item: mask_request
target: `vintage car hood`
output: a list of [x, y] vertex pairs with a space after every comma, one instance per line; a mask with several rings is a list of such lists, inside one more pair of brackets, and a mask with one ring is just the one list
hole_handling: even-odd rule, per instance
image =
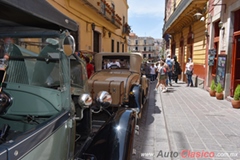
[[140, 75], [138, 73], [134, 73], [127, 70], [122, 70], [116, 69], [118, 70], [109, 70], [98, 72], [95, 73], [90, 79], [94, 80], [105, 81], [124, 81], [124, 87], [129, 79], [130, 80], [133, 82], [137, 82], [136, 75], [139, 78]]
[[92, 97], [95, 97], [97, 93], [101, 90], [104, 90], [109, 92], [112, 96], [113, 100], [112, 105], [116, 105], [123, 104], [123, 102], [128, 102], [128, 98], [131, 87], [134, 84], [139, 84], [140, 76], [141, 75], [135, 72], [131, 72], [127, 70], [115, 69], [117, 70], [112, 69], [110, 70], [103, 70], [99, 72], [94, 72], [96, 73], [92, 76], [91, 76], [88, 82], [90, 90], [91, 94], [92, 92]]

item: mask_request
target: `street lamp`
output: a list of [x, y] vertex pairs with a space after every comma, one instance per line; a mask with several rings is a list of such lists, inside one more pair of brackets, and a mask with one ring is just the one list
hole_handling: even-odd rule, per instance
[[221, 20], [218, 24], [219, 29], [220, 29], [224, 30], [225, 28], [223, 26], [223, 22]]
[[93, 32], [95, 29], [95, 23], [92, 23], [91, 25]]
[[201, 18], [202, 14], [198, 12], [194, 14], [195, 19], [198, 20]]
[[208, 30], [205, 30], [205, 36], [208, 37], [209, 37], [209, 35]]

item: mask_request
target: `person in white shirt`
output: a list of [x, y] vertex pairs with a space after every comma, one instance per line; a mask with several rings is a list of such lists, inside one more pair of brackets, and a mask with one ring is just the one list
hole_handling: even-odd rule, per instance
[[153, 62], [150, 67], [150, 79], [152, 83], [156, 78], [155, 79], [156, 73], [156, 66], [154, 64]]
[[108, 63], [108, 66], [106, 67], [110, 68], [114, 66], [116, 66], [115, 69], [117, 67], [118, 68], [122, 67], [121, 66], [119, 62], [114, 59], [112, 62]]
[[191, 58], [188, 58], [188, 62], [186, 63], [185, 72], [187, 76], [187, 82], [188, 80], [187, 87], [189, 87], [189, 86], [193, 87], [192, 74], [193, 76], [193, 69], [194, 65]]

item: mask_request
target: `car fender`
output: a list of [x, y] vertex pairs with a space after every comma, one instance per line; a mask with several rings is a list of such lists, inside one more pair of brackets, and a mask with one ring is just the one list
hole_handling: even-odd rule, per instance
[[147, 97], [148, 93], [149, 84], [149, 80], [144, 74], [141, 78], [141, 81], [142, 89], [144, 93], [144, 97]]
[[139, 112], [141, 111], [142, 105], [142, 97], [143, 99], [142, 90], [142, 86], [139, 84], [133, 84], [130, 91], [129, 96], [129, 102], [128, 104], [130, 108], [136, 108], [138, 111]]
[[134, 136], [135, 132], [136, 120], [136, 112], [132, 110], [128, 109], [123, 109], [119, 110], [101, 127], [88, 145], [87, 149], [82, 154], [81, 158], [93, 158], [99, 160], [122, 160], [131, 159], [132, 153]]

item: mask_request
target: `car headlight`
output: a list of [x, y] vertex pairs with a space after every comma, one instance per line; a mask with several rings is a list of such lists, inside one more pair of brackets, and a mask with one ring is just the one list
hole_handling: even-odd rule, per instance
[[79, 105], [84, 108], [88, 108], [92, 103], [92, 99], [90, 95], [85, 93], [81, 95], [80, 94], [78, 101]]
[[106, 108], [110, 106], [112, 102], [112, 98], [110, 94], [108, 92], [104, 91], [101, 91], [97, 94], [96, 99], [96, 104], [101, 106], [102, 107]]

